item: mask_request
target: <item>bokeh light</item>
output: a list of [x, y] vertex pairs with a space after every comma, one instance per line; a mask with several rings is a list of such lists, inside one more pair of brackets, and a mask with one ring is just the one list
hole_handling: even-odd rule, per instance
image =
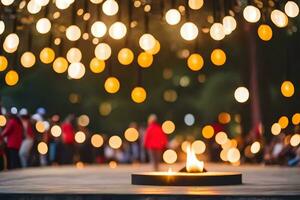
[[214, 129], [211, 125], [208, 125], [204, 126], [202, 130], [202, 134], [204, 138], [209, 139], [213, 137], [214, 133]]
[[134, 142], [138, 140], [139, 136], [139, 131], [138, 133], [137, 129], [131, 127], [127, 129], [126, 129], [124, 133], [124, 136], [126, 140], [130, 142]]
[[115, 135], [113, 137], [112, 135], [109, 139], [109, 146], [114, 149], [118, 149], [120, 148], [122, 144], [122, 140], [119, 136]]
[[168, 120], [164, 122], [163, 121], [162, 128], [163, 132], [167, 134], [170, 134], [174, 132], [175, 130], [175, 126], [174, 122], [170, 121], [172, 120]]
[[163, 154], [163, 158], [164, 162], [168, 164], [172, 164], [176, 162], [177, 160], [177, 154], [174, 150], [170, 149], [166, 150]]

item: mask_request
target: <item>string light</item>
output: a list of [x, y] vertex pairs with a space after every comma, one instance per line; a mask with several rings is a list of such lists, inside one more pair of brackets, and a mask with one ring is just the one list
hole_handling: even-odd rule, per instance
[[101, 21], [97, 21], [93, 23], [91, 27], [91, 32], [93, 36], [99, 38], [103, 37], [106, 33], [107, 32], [107, 28], [105, 24], [106, 23], [104, 23]]
[[62, 73], [66, 72], [66, 71], [68, 68], [68, 61], [63, 57], [59, 57], [55, 59], [53, 63], [53, 70], [57, 73]]
[[124, 132], [124, 136], [126, 140], [130, 142], [134, 142], [138, 140], [139, 136], [139, 131], [138, 133], [137, 129], [131, 127], [125, 130], [127, 131]]
[[30, 68], [31, 67], [35, 64], [36, 60], [35, 56], [32, 52], [26, 51], [28, 52], [24, 52], [21, 57], [20, 61], [22, 66], [26, 68]]
[[256, 7], [251, 5], [247, 5], [249, 6], [246, 6], [243, 12], [243, 15], [246, 20], [247, 21], [251, 23], [255, 23], [259, 21], [261, 17], [261, 15], [260, 10]]
[[37, 1], [31, 0], [30, 0], [27, 5], [27, 9], [30, 14], [36, 14], [41, 11], [42, 6], [40, 6], [40, 5], [35, 2]]
[[119, 136], [115, 135], [113, 137], [112, 135], [109, 139], [109, 143], [110, 147], [114, 149], [118, 149], [120, 148], [122, 144], [122, 140]]
[[157, 40], [156, 39], [155, 46], [153, 48], [145, 52], [152, 54], [152, 55], [156, 55], [160, 50], [160, 42]]
[[298, 3], [296, 3], [293, 1], [287, 1], [284, 8], [285, 12], [287, 15], [288, 16], [292, 18], [294, 18], [298, 16], [299, 14], [299, 8], [297, 4]]
[[101, 43], [97, 45], [95, 49], [95, 55], [98, 59], [103, 60], [107, 60], [111, 55], [111, 48], [108, 44], [104, 43]]
[[74, 48], [70, 48], [68, 51], [66, 56], [68, 61], [71, 63], [80, 62], [82, 58], [82, 54], [80, 50], [80, 49], [73, 47]]
[[166, 150], [163, 154], [163, 158], [164, 162], [168, 164], [172, 164], [176, 162], [177, 160], [177, 153], [173, 150], [170, 149]]
[[9, 33], [11, 34], [7, 35], [3, 43], [3, 47], [6, 52], [8, 53], [12, 53], [16, 51], [18, 47], [19, 43], [19, 39], [18, 35], [14, 33]]
[[196, 39], [197, 35], [198, 37], [198, 32], [199, 32], [197, 27], [194, 23], [190, 22], [188, 22], [184, 23], [181, 27], [180, 32], [181, 37], [185, 40], [190, 41]]
[[179, 11], [176, 9], [171, 9], [167, 11], [165, 16], [166, 20], [166, 22], [170, 25], [175, 25], [179, 23], [181, 19], [181, 15]]
[[4, 21], [0, 20], [0, 35], [2, 35], [5, 30], [5, 25]]
[[105, 67], [105, 62], [96, 58], [94, 58], [90, 61], [90, 65], [89, 65], [92, 72], [95, 73], [100, 73], [104, 71]]
[[91, 138], [91, 144], [94, 146], [92, 147], [99, 148], [104, 144], [104, 140], [102, 136], [99, 134], [94, 134]]
[[6, 57], [4, 56], [0, 56], [0, 71], [5, 71], [8, 65], [8, 62]]
[[81, 36], [81, 32], [80, 28], [76, 25], [73, 25], [69, 26], [66, 30], [66, 36], [68, 40], [73, 41], [78, 41], [76, 40], [80, 39]]
[[194, 10], [198, 10], [203, 6], [204, 2], [203, 0], [188, 0], [188, 4], [190, 8]]
[[127, 29], [125, 25], [121, 22], [117, 22], [113, 23], [109, 29], [109, 34], [111, 38], [112, 36], [112, 38], [117, 40], [121, 39], [126, 35], [127, 31]]
[[265, 24], [263, 24], [259, 26], [258, 30], [258, 34], [259, 38], [263, 40], [263, 41], [267, 41], [271, 40], [272, 36], [273, 35], [272, 30], [270, 26]]
[[113, 16], [113, 15], [117, 14], [118, 10], [119, 10], [119, 6], [117, 2], [114, 0], [106, 0], [102, 5], [102, 10], [104, 13], [105, 14], [109, 16]]
[[276, 9], [271, 12], [271, 20], [277, 27], [282, 28], [287, 26], [288, 22], [288, 18], [285, 13], [277, 9]]
[[49, 64], [52, 63], [55, 58], [55, 54], [54, 50], [48, 47], [45, 47], [45, 49], [44, 47], [40, 53], [40, 58], [41, 62], [45, 64]]
[[150, 67], [151, 66], [153, 62], [153, 58], [152, 54], [145, 52], [143, 52], [139, 54], [138, 57], [138, 63], [141, 67], [146, 68]]
[[295, 91], [293, 83], [290, 81], [284, 81], [281, 86], [281, 92], [283, 96], [288, 97], [292, 97], [294, 95], [294, 91]]
[[132, 90], [131, 95], [131, 97], [134, 102], [137, 103], [141, 103], [145, 101], [147, 96], [146, 90], [142, 87], [136, 87]]
[[164, 133], [169, 134], [173, 133], [175, 130], [175, 126], [174, 122], [170, 121], [172, 120], [169, 120], [165, 121], [162, 125], [162, 131], [163, 129]]
[[191, 54], [188, 59], [187, 62], [188, 67], [192, 70], [194, 71], [198, 71], [201, 70], [204, 64], [204, 61], [201, 55], [196, 53], [192, 54]]
[[48, 33], [50, 31], [51, 27], [51, 23], [49, 19], [47, 18], [42, 18], [38, 20], [36, 24], [36, 28], [39, 33], [44, 34]]
[[120, 88], [120, 84], [119, 80], [115, 77], [109, 77], [105, 80], [104, 87], [107, 92], [112, 94], [118, 92]]
[[139, 42], [140, 47], [144, 50], [147, 51], [148, 51], [154, 48], [155, 46], [156, 40], [153, 35], [147, 33], [145, 34], [144, 34], [140, 37]]
[[14, 3], [14, 0], [1, 0], [1, 3], [5, 6], [9, 6]]
[[220, 49], [214, 49], [211, 54], [211, 60], [213, 64], [217, 66], [221, 66], [225, 64], [226, 60], [226, 55], [224, 51]]
[[19, 80], [19, 76], [17, 72], [13, 70], [11, 70], [7, 72], [5, 76], [5, 81], [7, 85], [12, 86], [16, 85], [17, 84]]
[[225, 16], [222, 21], [223, 25], [224, 32], [227, 36], [228, 35], [233, 31], [236, 29], [237, 25], [237, 23], [234, 17], [230, 16]]
[[86, 69], [85, 71], [85, 67], [82, 63], [78, 62], [74, 62], [69, 65], [68, 72], [69, 77], [73, 79], [80, 79], [84, 76]]
[[235, 90], [234, 95], [234, 96], [237, 102], [241, 103], [245, 103], [249, 98], [249, 92], [247, 88], [245, 87], [239, 87]]
[[132, 51], [128, 48], [123, 48], [119, 51], [118, 56], [118, 61], [123, 65], [128, 65], [132, 63], [134, 59], [134, 55]]
[[220, 23], [215, 23], [211, 26], [210, 31], [210, 35], [213, 39], [218, 41], [224, 39], [225, 35], [225, 33], [223, 25]]

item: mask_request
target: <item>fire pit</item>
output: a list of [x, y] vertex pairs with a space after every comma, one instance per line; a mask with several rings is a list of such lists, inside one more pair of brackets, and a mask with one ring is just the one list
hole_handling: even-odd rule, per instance
[[144, 173], [132, 174], [131, 181], [133, 185], [149, 185], [170, 186], [206, 186], [229, 185], [233, 185], [242, 184], [242, 174], [234, 172], [208, 172], [205, 170], [203, 161], [199, 161], [196, 156], [193, 150], [188, 145], [187, 152], [187, 160], [186, 165], [183, 169], [178, 172], [173, 172], [170, 170], [167, 172], [152, 172]]

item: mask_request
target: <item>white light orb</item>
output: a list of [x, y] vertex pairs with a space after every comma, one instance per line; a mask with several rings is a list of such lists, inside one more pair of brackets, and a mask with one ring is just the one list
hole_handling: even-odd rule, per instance
[[5, 25], [4, 21], [0, 20], [0, 35], [4, 33], [3, 32], [5, 31]]
[[95, 4], [99, 4], [103, 2], [103, 0], [90, 0], [91, 3]]
[[296, 3], [293, 1], [288, 1], [285, 5], [285, 9], [284, 7], [286, 15], [292, 18], [297, 17], [299, 14], [299, 8], [297, 4], [298, 3]]
[[181, 27], [180, 32], [182, 38], [188, 41], [194, 40], [198, 35], [198, 31], [199, 32], [197, 27], [194, 23], [190, 22], [188, 22], [184, 23]]
[[82, 63], [78, 62], [76, 63], [72, 63], [69, 65], [68, 72], [69, 77], [73, 79], [79, 79], [83, 77], [85, 73], [85, 67]]
[[81, 36], [81, 31], [79, 27], [75, 25], [72, 25], [68, 27], [66, 31], [66, 35], [67, 39], [69, 39], [71, 41], [77, 41]]
[[145, 34], [144, 34], [140, 37], [139, 42], [140, 47], [144, 50], [147, 51], [148, 51], [154, 48], [156, 43], [156, 40], [153, 35], [147, 33]]
[[104, 43], [101, 43], [97, 45], [95, 49], [95, 55], [98, 59], [103, 60], [107, 60], [111, 55], [111, 48], [108, 44]]
[[238, 87], [235, 91], [234, 96], [237, 102], [241, 103], [245, 103], [249, 98], [249, 92], [247, 88], [245, 87]]
[[222, 24], [220, 23], [215, 23], [211, 26], [210, 31], [210, 35], [213, 39], [218, 41], [224, 39], [225, 35], [225, 32]]
[[119, 10], [119, 6], [117, 2], [114, 0], [107, 0], [103, 3], [102, 8], [102, 10], [105, 14], [109, 16], [113, 16], [113, 15], [117, 14], [118, 10]]
[[259, 21], [261, 17], [261, 13], [259, 9], [257, 7], [250, 5], [246, 6], [243, 12], [243, 15], [246, 21], [251, 22], [249, 23], [254, 23]]
[[8, 35], [7, 36], [5, 39], [3, 43], [3, 46], [4, 50], [8, 52], [9, 53], [15, 52], [17, 50], [19, 43], [19, 38], [17, 34], [13, 33], [12, 33]]
[[55, 3], [56, 7], [61, 10], [67, 9], [70, 5], [70, 2], [67, 0], [56, 0]]
[[80, 49], [73, 47], [74, 48], [70, 48], [68, 51], [66, 56], [68, 61], [71, 63], [78, 63], [80, 62], [82, 58], [82, 54], [80, 50]]
[[107, 28], [105, 24], [106, 23], [104, 23], [100, 21], [97, 21], [93, 23], [91, 27], [91, 32], [93, 36], [98, 38], [102, 37], [106, 34], [107, 30]]
[[36, 28], [39, 33], [44, 34], [48, 33], [50, 31], [51, 27], [51, 23], [49, 19], [47, 18], [42, 18], [38, 20], [36, 24]]
[[27, 7], [28, 12], [32, 14], [37, 14], [39, 11], [40, 13], [40, 11], [42, 7], [34, 1], [32, 0], [28, 2]]
[[189, 7], [194, 10], [198, 10], [199, 9], [203, 6], [204, 2], [203, 0], [189, 0], [188, 3]]
[[225, 16], [222, 21], [225, 34], [228, 35], [233, 31], [236, 29], [237, 23], [234, 17], [230, 16]]
[[4, 6], [8, 6], [14, 3], [14, 0], [1, 0], [1, 2]]
[[112, 36], [112, 38], [117, 40], [121, 39], [126, 35], [127, 31], [127, 29], [125, 25], [121, 22], [117, 22], [113, 23], [109, 29], [109, 34], [111, 38]]
[[271, 20], [277, 27], [282, 28], [287, 26], [288, 24], [288, 18], [285, 13], [279, 10], [276, 9], [271, 12]]
[[21, 60], [20, 60], [23, 67], [28, 68], [32, 67], [35, 64], [36, 60], [35, 56], [32, 52], [26, 51], [28, 52], [24, 52], [21, 57]]
[[37, 4], [41, 6], [45, 6], [49, 4], [50, 0], [34, 0], [36, 4]]
[[167, 11], [165, 16], [166, 20], [166, 22], [170, 25], [175, 25], [179, 23], [181, 19], [181, 15], [179, 11], [176, 9], [171, 9]]

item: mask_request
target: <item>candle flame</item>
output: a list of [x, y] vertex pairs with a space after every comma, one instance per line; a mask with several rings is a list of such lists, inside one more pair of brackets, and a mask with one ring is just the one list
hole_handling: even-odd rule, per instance
[[195, 153], [193, 149], [189, 144], [187, 147], [187, 153], [186, 168], [187, 172], [194, 173], [204, 172], [203, 171], [204, 167], [204, 163], [203, 161], [199, 161], [197, 158]]

